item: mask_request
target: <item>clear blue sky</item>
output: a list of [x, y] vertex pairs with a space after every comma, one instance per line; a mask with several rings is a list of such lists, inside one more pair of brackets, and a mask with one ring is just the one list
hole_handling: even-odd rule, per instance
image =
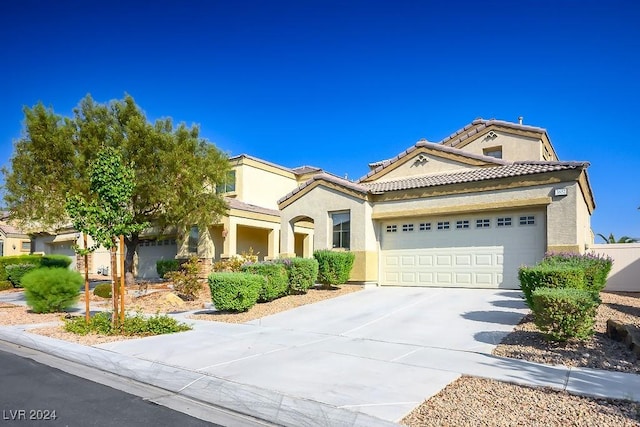
[[0, 164], [9, 164], [13, 142], [21, 133], [24, 108], [40, 101], [66, 116], [88, 92], [100, 103], [131, 93], [151, 121], [164, 116], [200, 126], [202, 135], [231, 155], [246, 153], [289, 167], [310, 164], [355, 180], [367, 172], [367, 163], [391, 157], [423, 138], [436, 142], [478, 117], [516, 121], [522, 114], [525, 123], [546, 128], [561, 159], [591, 161], [589, 173], [598, 206], [591, 222], [595, 233], [640, 236], [640, 210], [638, 123], [640, 119], [640, 7], [637, 1], [322, 1], [195, 1], [57, 1], [15, 0], [0, 3]]

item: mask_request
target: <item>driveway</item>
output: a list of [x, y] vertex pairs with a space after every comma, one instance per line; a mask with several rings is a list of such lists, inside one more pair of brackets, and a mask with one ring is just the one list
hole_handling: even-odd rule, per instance
[[423, 288], [374, 288], [298, 308], [243, 324], [234, 324], [189, 320], [195, 327], [191, 332], [104, 344], [97, 346], [117, 353], [182, 368], [234, 382], [277, 391], [284, 394], [364, 413], [390, 421], [398, 421], [416, 406], [465, 373], [481, 376], [497, 362], [490, 354], [495, 345], [512, 330], [526, 312], [518, 291], [497, 290]]

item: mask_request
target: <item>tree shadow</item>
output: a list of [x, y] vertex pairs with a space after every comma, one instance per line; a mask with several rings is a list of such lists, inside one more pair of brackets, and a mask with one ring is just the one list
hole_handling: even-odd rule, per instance
[[519, 299], [517, 300], [501, 300], [492, 302], [492, 305], [499, 307], [515, 309], [526, 309], [527, 307], [523, 299]]
[[515, 325], [519, 323], [523, 315], [520, 313], [503, 311], [492, 310], [488, 311], [482, 311], [468, 312], [461, 315], [464, 319], [488, 323], [492, 323], [508, 325]]

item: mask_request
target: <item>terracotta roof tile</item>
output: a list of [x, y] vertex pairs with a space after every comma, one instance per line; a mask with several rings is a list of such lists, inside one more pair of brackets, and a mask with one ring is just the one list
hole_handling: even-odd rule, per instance
[[314, 176], [286, 195], [278, 200], [278, 205], [279, 204], [290, 198], [312, 184], [317, 181], [325, 181], [333, 183], [365, 194], [369, 192], [368, 188], [356, 182], [350, 181], [328, 173], [323, 172]]
[[382, 193], [390, 191], [394, 191], [470, 182], [474, 182], [495, 179], [528, 175], [549, 172], [589, 167], [589, 163], [585, 162], [548, 162], [528, 161], [526, 162], [518, 162], [501, 166], [479, 168], [467, 171], [444, 174], [408, 177], [407, 178], [383, 182], [362, 183], [361, 185], [367, 188], [371, 193]]
[[26, 235], [23, 231], [11, 225], [5, 224], [0, 224], [0, 230], [6, 235]]

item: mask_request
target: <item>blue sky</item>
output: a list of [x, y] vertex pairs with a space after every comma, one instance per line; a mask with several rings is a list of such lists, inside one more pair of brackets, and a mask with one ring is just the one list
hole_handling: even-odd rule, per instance
[[200, 126], [202, 135], [231, 155], [246, 153], [289, 167], [310, 164], [355, 180], [367, 172], [367, 163], [391, 157], [423, 138], [436, 142], [479, 117], [514, 121], [524, 115], [524, 123], [546, 128], [561, 160], [590, 160], [589, 173], [598, 206], [591, 222], [594, 233], [640, 236], [640, 190], [637, 184], [640, 159], [637, 131], [640, 115], [640, 7], [636, 1], [384, 1], [196, 1], [111, 1], [107, 2], [18, 0], [0, 3], [0, 164], [9, 164], [13, 141], [21, 135], [24, 108], [40, 101], [66, 116], [88, 92], [100, 103], [131, 93], [151, 121], [164, 116]]

